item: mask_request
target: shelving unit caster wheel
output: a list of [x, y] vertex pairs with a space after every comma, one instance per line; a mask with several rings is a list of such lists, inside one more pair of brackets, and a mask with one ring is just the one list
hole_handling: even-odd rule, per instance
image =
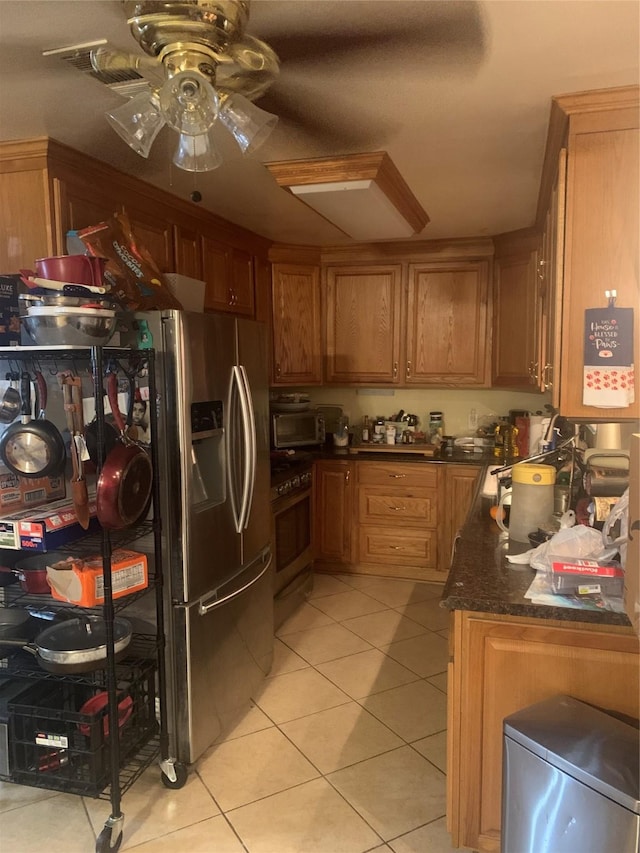
[[123, 838], [123, 815], [119, 818], [115, 819], [109, 818], [96, 841], [95, 853], [116, 853], [120, 848]]
[[[179, 789], [184, 786], [187, 780], [188, 774], [187, 768], [180, 763], [171, 764], [170, 766], [163, 761], [161, 777], [162, 783], [166, 788], [173, 789]], [[170, 775], [172, 769], [175, 779], [172, 779]]]

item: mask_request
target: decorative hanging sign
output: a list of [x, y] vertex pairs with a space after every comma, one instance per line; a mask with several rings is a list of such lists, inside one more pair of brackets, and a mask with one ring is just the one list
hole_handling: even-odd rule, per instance
[[633, 352], [633, 329], [634, 313], [632, 308], [615, 308], [615, 291], [607, 291], [606, 295], [610, 299], [607, 307], [586, 309], [584, 335], [583, 404], [600, 408], [624, 408], [630, 406], [635, 400]]

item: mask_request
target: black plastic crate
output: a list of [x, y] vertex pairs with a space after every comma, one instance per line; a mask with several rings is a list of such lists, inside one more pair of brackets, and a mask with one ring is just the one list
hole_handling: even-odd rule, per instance
[[[111, 771], [108, 711], [105, 693], [90, 685], [61, 681], [44, 680], [38, 682], [16, 702], [9, 705], [9, 716], [11, 751], [11, 777], [16, 783], [97, 797], [110, 782]], [[119, 728], [121, 765], [157, 732], [155, 712], [155, 664], [150, 662], [145, 666], [131, 672], [131, 679], [118, 683], [118, 699], [122, 722]], [[91, 714], [81, 710], [87, 702], [91, 702]]]

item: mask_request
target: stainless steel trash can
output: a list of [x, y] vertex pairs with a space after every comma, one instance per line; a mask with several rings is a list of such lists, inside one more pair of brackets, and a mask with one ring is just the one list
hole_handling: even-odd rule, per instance
[[640, 845], [640, 744], [638, 728], [613, 716], [568, 696], [560, 695], [524, 709], [504, 719], [503, 782], [501, 844], [501, 853], [638, 853]]

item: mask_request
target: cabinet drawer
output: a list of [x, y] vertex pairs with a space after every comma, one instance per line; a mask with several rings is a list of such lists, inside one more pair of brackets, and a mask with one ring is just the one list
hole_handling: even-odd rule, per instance
[[380, 486], [367, 486], [359, 486], [358, 495], [359, 522], [366, 524], [397, 524], [405, 526], [435, 527], [437, 518], [437, 493], [435, 489]]
[[412, 528], [385, 527], [361, 525], [359, 529], [359, 561], [364, 562], [382, 564], [393, 564], [405, 566], [436, 567], [436, 531], [420, 530]]
[[357, 463], [357, 477], [360, 484], [403, 486], [413, 486], [429, 488], [435, 488], [437, 481], [437, 465], [431, 465], [427, 463], [380, 463], [367, 461]]

